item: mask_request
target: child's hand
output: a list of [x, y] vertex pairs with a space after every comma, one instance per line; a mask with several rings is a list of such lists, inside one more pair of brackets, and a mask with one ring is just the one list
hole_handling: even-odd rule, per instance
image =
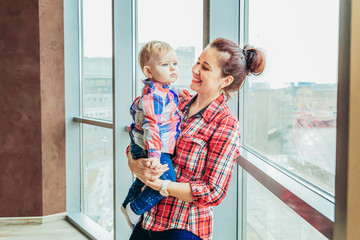
[[151, 168], [151, 169], [155, 169], [157, 170], [161, 168], [162, 166], [162, 164], [160, 162], [160, 158], [152, 158], [154, 157], [148, 159], [149, 161], [147, 162], [147, 166]]
[[183, 98], [187, 98], [192, 96], [191, 95], [188, 89], [182, 88], [179, 90], [179, 97]]

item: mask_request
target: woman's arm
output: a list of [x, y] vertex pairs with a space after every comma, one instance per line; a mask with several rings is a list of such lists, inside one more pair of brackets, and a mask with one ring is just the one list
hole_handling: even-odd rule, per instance
[[[170, 196], [174, 197], [186, 202], [191, 203], [193, 202], [193, 197], [191, 187], [189, 183], [185, 183], [173, 182], [172, 181], [168, 184], [167, 191], [168, 191]], [[157, 191], [160, 191], [162, 187], [164, 180], [158, 179], [154, 181], [149, 181], [145, 182], [146, 185]]]
[[190, 180], [190, 187], [191, 185], [195, 205], [200, 206], [215, 206], [220, 204], [225, 197], [231, 178], [236, 161], [235, 159], [240, 155], [240, 133], [238, 123], [236, 119], [232, 117], [221, 118], [218, 126], [208, 141], [208, 150], [206, 158], [204, 175], [199, 179]]

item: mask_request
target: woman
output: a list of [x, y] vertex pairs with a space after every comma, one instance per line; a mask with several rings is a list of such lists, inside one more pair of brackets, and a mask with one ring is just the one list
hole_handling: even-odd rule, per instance
[[177, 182], [170, 182], [158, 178], [166, 170], [166, 166], [156, 171], [145, 166], [151, 165], [151, 159], [133, 160], [128, 154], [130, 170], [142, 181], [165, 196], [169, 195], [148, 212], [144, 214], [142, 224], [137, 224], [130, 238], [131, 240], [146, 239], [212, 239], [213, 207], [217, 205], [224, 199], [230, 182], [236, 159], [239, 155], [240, 145], [240, 136], [238, 122], [225, 103], [229, 96], [229, 92], [236, 91], [241, 87], [246, 76], [251, 73], [257, 75], [262, 73], [265, 65], [265, 59], [262, 52], [250, 46], [246, 46], [242, 50], [235, 42], [225, 39], [215, 39], [204, 50], [192, 70], [193, 78], [190, 88], [195, 91], [196, 95], [179, 103], [179, 109], [182, 113], [181, 133], [176, 144], [176, 152], [173, 161]]

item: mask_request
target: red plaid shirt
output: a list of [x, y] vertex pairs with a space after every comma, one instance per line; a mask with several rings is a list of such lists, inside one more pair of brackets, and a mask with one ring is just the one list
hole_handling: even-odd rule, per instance
[[185, 229], [192, 232], [202, 239], [212, 239], [213, 224], [213, 207], [219, 204], [224, 198], [230, 182], [235, 163], [235, 159], [240, 155], [240, 135], [238, 122], [236, 118], [232, 113], [225, 103], [224, 96], [222, 95], [208, 106], [198, 113], [187, 119], [189, 108], [196, 96], [192, 98], [180, 101], [178, 108], [182, 113], [181, 133], [176, 144], [176, 154], [173, 161], [177, 182], [189, 182], [191, 186], [194, 203], [188, 203], [173, 197], [168, 197], [163, 199], [149, 211], [144, 214], [142, 228], [154, 231], [162, 231], [170, 229]]

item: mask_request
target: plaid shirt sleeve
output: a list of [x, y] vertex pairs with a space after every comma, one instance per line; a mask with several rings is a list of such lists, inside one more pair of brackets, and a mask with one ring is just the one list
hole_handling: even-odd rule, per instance
[[230, 181], [234, 167], [236, 159], [240, 154], [239, 150], [240, 148], [240, 134], [238, 122], [235, 119], [228, 117], [223, 119], [208, 143], [208, 152], [205, 169], [205, 173], [201, 180], [194, 180], [190, 182], [193, 197], [194, 205], [199, 206], [215, 206], [221, 203], [221, 202], [225, 197]]
[[142, 128], [144, 131], [144, 141], [146, 148], [148, 151], [148, 157], [156, 157], [160, 158], [161, 154], [162, 145], [160, 133], [158, 123], [161, 123], [161, 119], [164, 106], [164, 102], [162, 97], [156, 94], [152, 93], [148, 93], [142, 97], [142, 98], [139, 102], [139, 108], [143, 109], [144, 115], [144, 120], [142, 124]]

